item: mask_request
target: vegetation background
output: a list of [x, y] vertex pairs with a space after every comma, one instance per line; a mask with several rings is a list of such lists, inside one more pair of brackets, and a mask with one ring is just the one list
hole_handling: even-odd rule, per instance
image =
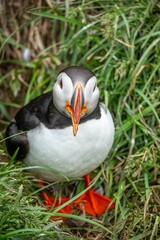
[[[47, 0], [31, 1], [13, 0], [8, 1], [0, 0], [0, 7], [0, 117], [1, 131], [0, 135], [1, 139], [0, 153], [1, 157], [0, 166], [0, 239], [18, 240], [23, 239], [82, 239], [115, 239], [125, 240], [160, 239], [160, 138], [160, 43], [160, 4], [158, 0], [119, 0], [111, 1], [99, 0], [58, 1]], [[100, 218], [94, 218], [90, 216], [72, 214], [67, 222], [53, 221], [50, 217], [58, 214], [54, 208], [49, 212], [45, 212], [40, 194], [33, 177], [27, 174], [25, 166], [21, 163], [16, 162], [16, 153], [11, 159], [7, 154], [5, 146], [5, 129], [19, 108], [35, 97], [50, 90], [60, 70], [70, 65], [79, 65], [87, 67], [96, 74], [102, 99], [112, 112], [116, 128], [115, 142], [111, 153], [106, 161], [93, 173], [95, 189], [101, 186], [105, 194], [115, 200], [116, 206], [114, 210], [108, 211]], [[83, 190], [83, 181], [79, 180], [71, 183], [77, 188], [71, 193], [75, 196]], [[70, 183], [62, 184], [60, 189], [62, 193]]]

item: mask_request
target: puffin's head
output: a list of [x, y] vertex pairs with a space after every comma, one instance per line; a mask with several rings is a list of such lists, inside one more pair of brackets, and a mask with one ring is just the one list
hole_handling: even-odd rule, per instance
[[61, 71], [57, 78], [57, 80], [54, 85], [53, 90], [53, 100], [54, 104], [58, 111], [70, 118], [71, 118], [73, 127], [73, 134], [76, 135], [78, 129], [78, 125], [80, 121], [81, 118], [87, 116], [93, 112], [97, 106], [99, 98], [99, 90], [96, 83], [96, 78], [94, 74], [89, 70], [85, 68], [75, 66], [71, 66]]

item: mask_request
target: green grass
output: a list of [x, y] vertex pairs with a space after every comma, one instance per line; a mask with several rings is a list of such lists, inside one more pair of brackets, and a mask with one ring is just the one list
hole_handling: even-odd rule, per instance
[[[49, 1], [40, 5], [36, 3], [30, 5], [19, 1], [16, 6], [4, 6], [3, 15], [11, 14], [1, 18], [0, 34], [1, 48], [0, 94], [2, 98], [0, 102], [1, 122], [0, 172], [0, 239], [18, 240], [23, 239], [100, 239], [119, 239], [123, 240], [160, 239], [160, 140], [160, 60], [160, 22], [159, 18], [160, 6], [157, 0], [123, 1], [93, 1], [78, 1], [70, 3], [66, 1], [60, 4]], [[49, 218], [58, 214], [56, 210], [46, 212], [43, 206], [40, 191], [32, 176], [28, 175], [24, 165], [16, 162], [16, 155], [10, 159], [6, 151], [4, 139], [5, 129], [18, 109], [35, 97], [50, 90], [60, 70], [69, 65], [81, 65], [89, 68], [97, 75], [101, 98], [105, 102], [112, 113], [116, 128], [116, 132], [114, 145], [106, 161], [92, 173], [94, 179], [93, 183], [95, 188], [101, 185], [105, 194], [115, 200], [116, 206], [114, 210], [108, 211], [100, 218], [93, 218], [89, 216], [73, 215], [69, 216], [70, 222], [80, 220], [84, 222], [83, 226], [53, 221]], [[83, 181], [77, 178], [77, 181], [61, 184], [61, 193], [70, 184], [76, 186], [74, 197], [83, 191]], [[31, 49], [32, 57], [31, 61], [24, 61], [20, 54], [28, 45]], [[14, 16], [14, 10], [20, 13]]]

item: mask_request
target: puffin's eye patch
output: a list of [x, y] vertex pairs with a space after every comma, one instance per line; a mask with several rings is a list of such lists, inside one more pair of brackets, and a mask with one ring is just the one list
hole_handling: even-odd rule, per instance
[[63, 87], [62, 78], [59, 82], [59, 85], [62, 90]]
[[93, 93], [95, 90], [97, 85], [95, 83], [95, 85], [93, 89]]

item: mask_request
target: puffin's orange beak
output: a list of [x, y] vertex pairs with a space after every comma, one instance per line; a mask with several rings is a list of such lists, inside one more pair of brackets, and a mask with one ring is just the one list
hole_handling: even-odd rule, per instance
[[75, 137], [76, 136], [78, 129], [78, 125], [80, 121], [81, 116], [86, 112], [86, 103], [84, 106], [84, 96], [82, 87], [79, 85], [77, 85], [73, 93], [71, 101], [71, 104], [67, 103], [66, 104], [66, 108], [67, 110], [71, 115], [73, 129], [73, 133]]

